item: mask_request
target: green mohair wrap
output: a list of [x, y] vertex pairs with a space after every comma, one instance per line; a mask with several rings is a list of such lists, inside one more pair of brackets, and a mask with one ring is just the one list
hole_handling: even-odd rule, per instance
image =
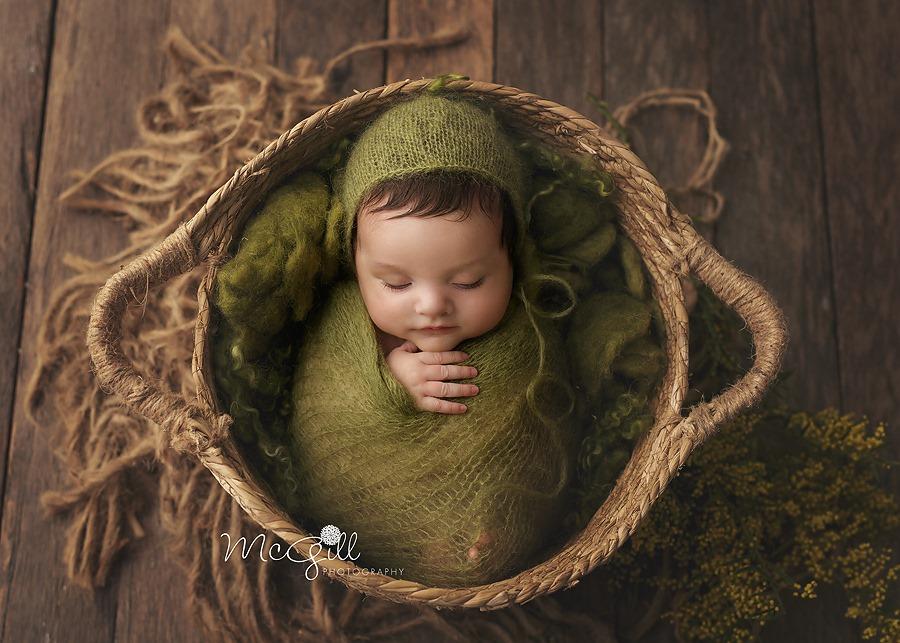
[[[568, 369], [560, 339], [546, 321], [536, 319], [519, 298], [513, 298], [501, 323], [489, 333], [463, 342], [458, 348], [471, 355], [467, 363], [478, 365], [480, 394], [465, 400], [469, 411], [457, 416], [420, 411], [387, 366], [356, 282], [346, 280], [333, 286], [328, 302], [313, 321], [298, 360], [293, 387], [294, 414], [290, 425], [295, 465], [299, 473], [297, 502], [315, 530], [331, 522], [347, 533], [357, 532], [357, 564], [404, 569], [402, 578], [439, 586], [464, 586], [494, 581], [520, 570], [558, 524], [577, 446], [575, 399], [566, 381]], [[467, 551], [487, 532], [493, 540], [473, 561]]]

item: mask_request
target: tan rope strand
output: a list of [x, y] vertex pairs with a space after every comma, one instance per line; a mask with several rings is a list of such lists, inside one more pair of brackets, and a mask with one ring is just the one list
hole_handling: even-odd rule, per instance
[[[96, 376], [101, 386], [118, 394], [129, 408], [155, 422], [170, 433], [173, 446], [181, 450], [197, 452], [215, 445], [225, 437], [228, 421], [213, 417], [197, 407], [188, 404], [179, 396], [162, 392], [158, 386], [147, 382], [121, 352], [121, 326], [129, 295], [136, 299], [135, 288], [145, 293], [174, 277], [188, 271], [196, 265], [196, 255], [185, 225], [181, 226], [158, 246], [133, 261], [111, 277], [98, 293], [92, 309], [87, 338]], [[147, 305], [145, 296], [141, 305]]]
[[753, 338], [755, 353], [753, 366], [741, 379], [707, 403], [696, 406], [686, 420], [699, 432], [695, 439], [698, 444], [707, 438], [717, 426], [733, 417], [741, 410], [757, 402], [780, 369], [787, 342], [788, 332], [784, 315], [771, 296], [760, 284], [727, 261], [689, 226], [684, 227], [685, 236], [694, 238], [689, 244], [686, 257], [691, 269], [722, 301], [735, 310], [745, 322]]
[[687, 194], [691, 193], [703, 196], [711, 202], [712, 206], [696, 216], [697, 220], [706, 223], [712, 223], [720, 218], [725, 199], [721, 193], [711, 188], [711, 183], [729, 148], [728, 144], [718, 131], [715, 105], [708, 93], [702, 90], [679, 88], [659, 88], [638, 95], [615, 110], [614, 117], [623, 128], [638, 114], [649, 109], [671, 107], [688, 108], [698, 113], [707, 121], [707, 141], [702, 158], [684, 185], [666, 186], [666, 192], [671, 195]]

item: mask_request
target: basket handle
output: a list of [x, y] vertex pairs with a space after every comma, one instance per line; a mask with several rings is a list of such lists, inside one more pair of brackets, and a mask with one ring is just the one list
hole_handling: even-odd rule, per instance
[[756, 403], [779, 372], [787, 341], [788, 333], [783, 313], [767, 290], [757, 281], [737, 268], [718, 253], [693, 227], [689, 219], [683, 214], [671, 207], [673, 219], [685, 244], [684, 257], [688, 270], [694, 274], [743, 319], [752, 335], [755, 353], [753, 365], [739, 380], [707, 402], [695, 405], [681, 423], [684, 428], [693, 427], [692, 441], [695, 446], [701, 443], [723, 422], [733, 417], [742, 409]]
[[194, 268], [199, 262], [187, 224], [182, 224], [159, 244], [123, 267], [109, 278], [99, 291], [93, 304], [88, 328], [87, 341], [96, 376], [104, 393], [117, 393], [129, 409], [155, 422], [170, 434], [170, 444], [177, 450], [196, 454], [217, 446], [226, 435], [232, 420], [229, 415], [220, 415], [184, 400], [180, 396], [163, 392], [159, 383], [146, 381], [122, 350], [122, 320], [130, 299], [138, 300], [137, 293], [145, 293]]

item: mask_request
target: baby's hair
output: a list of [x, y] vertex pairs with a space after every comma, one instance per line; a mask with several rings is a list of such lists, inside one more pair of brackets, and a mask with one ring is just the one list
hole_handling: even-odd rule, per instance
[[[426, 173], [384, 181], [373, 188], [361, 199], [357, 211], [357, 215], [374, 203], [381, 204], [367, 211], [371, 214], [386, 210], [408, 207], [410, 212], [395, 218], [406, 216], [431, 217], [443, 215], [459, 210], [458, 222], [470, 217], [472, 206], [477, 202], [485, 212], [496, 212], [499, 208], [502, 213], [501, 246], [506, 248], [512, 261], [516, 235], [516, 219], [511, 200], [505, 191], [493, 184], [471, 175], [456, 173]], [[352, 247], [356, 249], [358, 225], [353, 224]]]

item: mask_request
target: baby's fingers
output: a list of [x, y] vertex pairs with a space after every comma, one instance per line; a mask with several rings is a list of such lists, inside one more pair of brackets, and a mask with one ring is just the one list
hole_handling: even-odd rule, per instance
[[418, 407], [423, 410], [446, 414], [464, 414], [468, 408], [463, 404], [451, 402], [433, 397], [423, 397]]
[[475, 377], [479, 373], [475, 367], [467, 366], [446, 365], [441, 364], [439, 365], [430, 365], [426, 366], [424, 371], [426, 379], [431, 381], [450, 380], [466, 379]]
[[477, 386], [468, 384], [460, 384], [448, 382], [442, 382], [430, 381], [425, 383], [422, 390], [425, 395], [437, 398], [448, 397], [460, 397], [473, 396], [477, 394], [479, 390]]
[[417, 354], [425, 364], [447, 364], [461, 362], [468, 359], [469, 355], [461, 351], [444, 351], [442, 352], [424, 352]]

